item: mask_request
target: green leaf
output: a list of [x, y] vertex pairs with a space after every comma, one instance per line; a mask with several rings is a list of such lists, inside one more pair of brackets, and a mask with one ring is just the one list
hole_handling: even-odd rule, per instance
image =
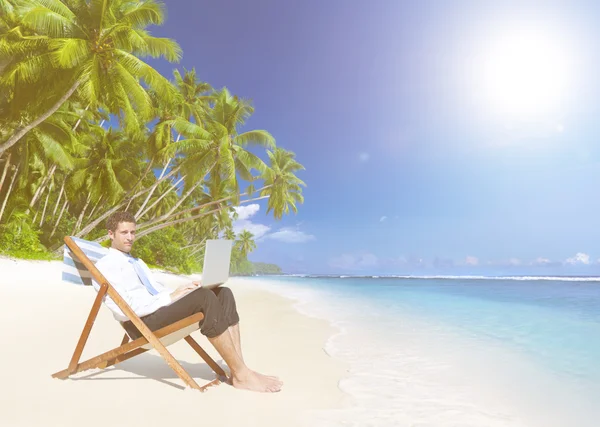
[[70, 39], [53, 40], [50, 44], [50, 48], [54, 51], [54, 60], [61, 68], [73, 68], [81, 65], [90, 57], [91, 53], [87, 40], [70, 38]]

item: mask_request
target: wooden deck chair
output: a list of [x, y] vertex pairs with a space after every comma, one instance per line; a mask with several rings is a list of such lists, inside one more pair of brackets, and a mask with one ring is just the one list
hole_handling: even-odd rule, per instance
[[[135, 313], [114, 288], [95, 266], [95, 263], [107, 253], [108, 249], [96, 243], [85, 240], [67, 236], [64, 240], [66, 244], [64, 251], [64, 260], [62, 279], [67, 282], [82, 285], [92, 285], [92, 277], [100, 287], [70, 362], [67, 369], [53, 374], [54, 378], [65, 379], [74, 374], [83, 371], [96, 368], [103, 369], [121, 362], [143, 353], [153, 348], [164, 358], [167, 363], [183, 381], [189, 387], [203, 391], [209, 387], [220, 383], [220, 377], [227, 379], [225, 372], [204, 350], [189, 334], [199, 328], [199, 322], [204, 318], [202, 313], [195, 314], [152, 332]], [[120, 346], [90, 359], [80, 363], [80, 358], [100, 308], [105, 295], [109, 296], [141, 333], [142, 337], [132, 341], [126, 332]], [[166, 347], [183, 338], [217, 374], [217, 378], [201, 387], [194, 380], [171, 354]]]

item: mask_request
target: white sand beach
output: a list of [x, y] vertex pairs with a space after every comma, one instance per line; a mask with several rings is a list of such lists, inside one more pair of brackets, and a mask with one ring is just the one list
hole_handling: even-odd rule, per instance
[[[341, 408], [348, 397], [338, 388], [338, 382], [344, 377], [347, 367], [324, 351], [325, 342], [337, 331], [325, 321], [305, 316], [294, 310], [293, 301], [263, 290], [253, 289], [247, 282], [233, 278], [227, 283], [237, 297], [244, 358], [250, 367], [260, 372], [279, 376], [285, 382], [281, 393], [266, 394], [237, 390], [227, 384], [221, 384], [202, 393], [184, 388], [183, 383], [154, 350], [104, 370], [97, 369], [79, 373], [66, 380], [53, 379], [50, 375], [66, 368], [73, 353], [96, 294], [92, 288], [66, 284], [61, 281], [61, 262], [24, 261], [0, 258], [0, 333], [3, 351], [0, 360], [0, 425], [13, 427], [26, 426], [138, 426], [218, 425], [229, 426], [310, 425], [310, 417], [316, 411]], [[118, 346], [124, 333], [107, 308], [102, 307], [82, 356], [82, 361]], [[167, 348], [200, 385], [214, 379], [214, 373], [183, 340]], [[192, 335], [219, 364], [225, 364], [207, 340], [197, 331]], [[188, 278], [158, 272], [160, 281], [174, 288]]]

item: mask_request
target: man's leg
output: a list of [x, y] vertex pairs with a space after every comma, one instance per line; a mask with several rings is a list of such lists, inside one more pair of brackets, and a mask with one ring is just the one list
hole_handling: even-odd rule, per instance
[[228, 330], [232, 338], [233, 343], [236, 350], [243, 362], [243, 357], [241, 347], [241, 340], [239, 326], [239, 322], [234, 325], [229, 327]]
[[241, 340], [239, 326], [239, 316], [237, 312], [237, 308], [234, 296], [230, 288], [220, 286], [211, 290], [216, 294], [223, 309], [225, 318], [229, 326], [228, 331], [231, 335], [235, 348], [243, 362], [243, 356], [241, 346]]
[[232, 385], [237, 388], [263, 392], [276, 392], [280, 391], [282, 384], [280, 381], [274, 378], [265, 376], [252, 370], [247, 367], [236, 350], [230, 333], [227, 330], [216, 337], [208, 338], [211, 343], [223, 358], [229, 367], [231, 372]]
[[[207, 289], [199, 288], [170, 305], [162, 308], [142, 319], [150, 329], [154, 331], [183, 318], [198, 312], [204, 313], [204, 318], [200, 323], [201, 333], [206, 336], [228, 365], [232, 376], [232, 383], [234, 387], [256, 391], [267, 392], [279, 391], [282, 383], [275, 378], [263, 376], [249, 369], [245, 364], [237, 350], [229, 330], [231, 320], [240, 321], [236, 314], [229, 313], [229, 319], [215, 292]], [[136, 328], [132, 325], [124, 325], [132, 338], [139, 334]], [[229, 294], [228, 300], [234, 298], [230, 290], [223, 292], [222, 298]], [[231, 308], [231, 300], [227, 306]], [[135, 332], [134, 336], [129, 332]]]
[[[213, 291], [217, 296], [220, 304], [221, 304], [226, 322], [229, 326], [228, 331], [231, 335], [235, 348], [242, 361], [244, 361], [241, 346], [241, 337], [239, 323], [240, 321], [234, 296], [230, 288], [221, 286], [213, 289]], [[281, 385], [283, 384], [278, 377], [266, 375], [258, 373], [258, 375], [265, 377], [271, 380], [275, 380]]]

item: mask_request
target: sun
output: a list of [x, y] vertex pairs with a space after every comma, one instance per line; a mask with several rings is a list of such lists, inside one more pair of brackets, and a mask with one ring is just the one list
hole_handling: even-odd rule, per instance
[[514, 30], [501, 33], [484, 45], [475, 75], [475, 80], [478, 84], [477, 91], [485, 106], [495, 113], [520, 118], [542, 115], [556, 111], [564, 103], [570, 81], [569, 69], [570, 61], [568, 51], [563, 47], [561, 39], [554, 34], [542, 32], [538, 29], [529, 28], [524, 30]]

